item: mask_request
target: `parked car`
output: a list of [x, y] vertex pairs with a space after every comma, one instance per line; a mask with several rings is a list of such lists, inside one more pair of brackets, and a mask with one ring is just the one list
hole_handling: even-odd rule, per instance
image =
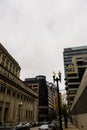
[[29, 123], [24, 123], [26, 124], [22, 123], [19, 123], [15, 128], [14, 130], [30, 130], [30, 126]]
[[35, 122], [32, 122], [32, 127], [35, 127], [36, 126]]
[[29, 122], [25, 124], [28, 125], [31, 129], [32, 125], [32, 122]]
[[49, 126], [50, 130], [56, 130], [57, 129], [57, 125], [53, 123], [49, 124]]
[[49, 125], [48, 124], [44, 125], [46, 124], [42, 125], [37, 129], [40, 130], [49, 130]]
[[40, 121], [39, 124], [39, 126], [43, 125], [43, 121]]
[[45, 124], [40, 126], [38, 130], [56, 130], [57, 128], [56, 124], [52, 123], [50, 124]]
[[39, 122], [35, 122], [35, 126], [39, 126]]

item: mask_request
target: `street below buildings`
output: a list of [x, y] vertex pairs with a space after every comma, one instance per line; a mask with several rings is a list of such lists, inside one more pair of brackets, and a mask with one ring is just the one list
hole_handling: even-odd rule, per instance
[[31, 128], [29, 129], [31, 130], [38, 130], [38, 127], [33, 127]]

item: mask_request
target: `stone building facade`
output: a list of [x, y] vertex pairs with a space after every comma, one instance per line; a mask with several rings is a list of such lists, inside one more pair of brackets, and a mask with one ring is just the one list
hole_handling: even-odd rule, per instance
[[26, 121], [37, 121], [37, 104], [38, 96], [37, 92], [27, 86], [20, 78], [20, 71], [21, 69], [19, 65], [15, 60], [8, 52], [3, 46], [0, 42], [0, 123], [17, 123], [21, 121], [23, 122]]

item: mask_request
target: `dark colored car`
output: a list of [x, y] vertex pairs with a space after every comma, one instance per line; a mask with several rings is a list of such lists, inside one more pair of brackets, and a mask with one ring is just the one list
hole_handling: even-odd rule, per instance
[[56, 124], [53, 123], [49, 124], [49, 126], [50, 130], [56, 130], [57, 128]]

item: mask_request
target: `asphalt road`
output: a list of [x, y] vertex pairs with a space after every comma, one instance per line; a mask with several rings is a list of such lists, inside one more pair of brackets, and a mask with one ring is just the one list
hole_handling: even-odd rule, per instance
[[38, 127], [33, 127], [31, 128], [29, 129], [31, 130], [38, 130]]

